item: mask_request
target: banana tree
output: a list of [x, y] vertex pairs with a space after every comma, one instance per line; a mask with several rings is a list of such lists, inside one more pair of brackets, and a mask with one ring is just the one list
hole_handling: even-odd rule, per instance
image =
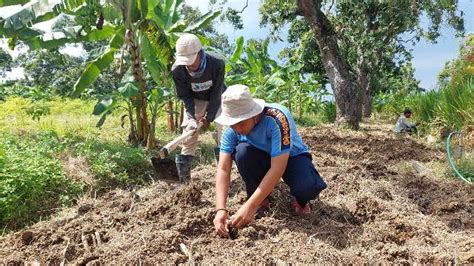
[[[221, 11], [212, 11], [206, 14], [198, 20], [187, 25], [181, 16], [181, 8], [184, 0], [109, 0], [105, 1], [93, 0], [60, 0], [16, 1], [4, 0], [0, 2], [0, 7], [15, 4], [26, 4], [16, 13], [0, 20], [0, 36], [7, 37], [12, 48], [17, 40], [23, 41], [32, 49], [44, 49], [56, 48], [66, 43], [89, 42], [108, 40], [108, 46], [93, 60], [89, 62], [83, 73], [74, 86], [73, 96], [78, 96], [99, 77], [102, 71], [111, 65], [114, 60], [120, 60], [120, 65], [124, 66], [125, 51], [128, 56], [128, 60], [134, 80], [134, 84], [138, 89], [137, 93], [130, 96], [129, 102], [134, 109], [134, 119], [130, 117], [131, 126], [129, 139], [133, 142], [140, 143], [148, 148], [155, 147], [154, 128], [156, 122], [158, 102], [163, 99], [146, 86], [146, 73], [151, 76], [155, 88], [170, 88], [170, 68], [173, 61], [173, 52], [175, 43], [180, 34], [187, 32], [195, 32], [209, 23], [219, 15]], [[35, 24], [52, 19], [62, 14], [74, 16], [77, 25], [69, 27], [56, 31], [45, 33], [35, 28]], [[102, 123], [113, 108], [114, 97], [108, 97], [106, 101], [100, 100], [94, 113], [102, 115], [100, 122]], [[152, 104], [151, 110], [147, 110], [150, 100], [158, 101]], [[126, 67], [121, 68], [119, 72], [122, 76], [126, 71]], [[151, 124], [147, 115], [152, 112], [152, 119]], [[202, 37], [203, 44], [209, 43]]]
[[[264, 41], [258, 44], [254, 40], [250, 40], [247, 46], [244, 47], [243, 41], [244, 43], [243, 36], [236, 39], [236, 47], [234, 52], [227, 62], [228, 66], [226, 70], [229, 74], [227, 79], [230, 84], [240, 83], [244, 83], [250, 87], [251, 91], [256, 93], [259, 96], [266, 96], [265, 84], [272, 73], [280, 69], [277, 63], [268, 56], [268, 42]], [[260, 47], [256, 49], [257, 44]]]
[[310, 111], [317, 112], [317, 103], [323, 95], [327, 94], [324, 87], [319, 83], [317, 77], [310, 75], [302, 75], [302, 65], [287, 63], [282, 66], [268, 56], [268, 42], [265, 41], [259, 44], [259, 48], [254, 40], [251, 40], [245, 48], [243, 38], [239, 36], [236, 40], [234, 52], [228, 60], [226, 66], [227, 78], [226, 83], [231, 84], [242, 83], [248, 85], [256, 97], [264, 98], [268, 101], [277, 102], [285, 105], [291, 110], [297, 110], [300, 117], [305, 112]]

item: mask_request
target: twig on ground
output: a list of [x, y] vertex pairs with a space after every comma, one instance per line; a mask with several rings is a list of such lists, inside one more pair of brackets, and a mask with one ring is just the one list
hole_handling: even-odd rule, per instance
[[97, 242], [97, 246], [101, 246], [103, 242], [102, 241], [100, 235], [101, 234], [97, 231], [95, 231], [95, 234]]
[[70, 240], [71, 239], [67, 238], [67, 243], [65, 248], [64, 249], [62, 253], [63, 259], [63, 261], [59, 264], [62, 266], [64, 266], [67, 260], [66, 255], [68, 249], [70, 244]]
[[83, 241], [84, 248], [87, 252], [90, 251], [90, 247], [87, 240], [85, 235], [83, 233], [81, 236], [82, 243]]
[[187, 256], [188, 256], [188, 261], [191, 265], [192, 263], [193, 265], [194, 261], [191, 251], [189, 250], [188, 249], [184, 243], [181, 243], [180, 246], [181, 251]]

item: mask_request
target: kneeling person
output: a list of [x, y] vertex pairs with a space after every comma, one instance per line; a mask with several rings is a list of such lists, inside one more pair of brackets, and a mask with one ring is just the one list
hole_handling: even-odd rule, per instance
[[[265, 104], [264, 100], [258, 99], [253, 99], [247, 86], [242, 85], [229, 86], [226, 92], [222, 94], [222, 114], [214, 120], [220, 124], [230, 126], [224, 133], [221, 140], [219, 162], [216, 177], [216, 215], [214, 221], [216, 232], [222, 236], [228, 235], [228, 225], [239, 228], [249, 223], [253, 219], [258, 208], [269, 204], [267, 197], [279, 182], [281, 177], [289, 185], [291, 194], [295, 197], [292, 203], [295, 212], [301, 214], [310, 213], [311, 209], [309, 201], [318, 197], [319, 193], [326, 188], [326, 184], [322, 179], [313, 165], [311, 156], [307, 147], [302, 141], [290, 112], [284, 106], [277, 104]], [[235, 161], [240, 174], [245, 182], [248, 199], [232, 218], [229, 223], [226, 205], [230, 182], [231, 168], [233, 159]]]

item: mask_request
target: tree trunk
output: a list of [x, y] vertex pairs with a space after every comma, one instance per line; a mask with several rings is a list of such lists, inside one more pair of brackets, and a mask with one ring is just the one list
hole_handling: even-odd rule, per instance
[[363, 90], [363, 92], [362, 97], [363, 95], [362, 102], [362, 114], [364, 118], [370, 118], [370, 117], [372, 114], [372, 91], [370, 83], [370, 80], [368, 85], [366, 89]]
[[145, 95], [146, 86], [144, 78], [139, 47], [138, 46], [135, 41], [134, 33], [129, 29], [126, 34], [126, 41], [129, 47], [129, 52], [132, 60], [134, 80], [138, 83], [139, 87], [139, 94], [133, 100], [135, 105], [137, 118], [137, 133], [139, 141], [146, 147], [155, 147], [154, 143], [147, 143], [150, 141], [154, 142], [154, 138], [149, 138], [149, 133], [150, 127], [147, 114], [147, 101]]
[[167, 102], [167, 112], [167, 127], [169, 131], [174, 132], [175, 130], [174, 116], [173, 101], [174, 100], [170, 99]]
[[369, 118], [371, 115], [372, 108], [371, 89], [369, 75], [366, 62], [364, 57], [360, 52], [357, 63], [357, 83], [362, 93], [362, 116], [365, 118]]
[[181, 104], [179, 102], [175, 102], [175, 111], [174, 115], [175, 129], [175, 133], [178, 132], [179, 132], [180, 126], [181, 124], [180, 123], [181, 111], [180, 113], [181, 108]]
[[179, 123], [179, 131], [181, 131], [181, 127], [182, 123], [183, 123], [185, 110], [184, 109], [184, 105], [182, 102], [180, 106], [180, 110], [179, 114], [180, 112]]
[[352, 79], [349, 72], [349, 65], [343, 59], [339, 51], [335, 33], [329, 21], [325, 15], [320, 9], [321, 5], [321, 0], [297, 0], [298, 6], [309, 23], [314, 32], [321, 54], [321, 58], [326, 72], [328, 76], [334, 93], [337, 112], [336, 123], [347, 123], [352, 129], [358, 129], [361, 118], [361, 94], [359, 88]]

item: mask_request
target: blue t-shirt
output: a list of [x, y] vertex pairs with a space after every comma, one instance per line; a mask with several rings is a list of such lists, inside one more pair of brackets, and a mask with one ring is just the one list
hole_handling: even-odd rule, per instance
[[285, 153], [290, 153], [290, 156], [295, 156], [309, 151], [308, 147], [303, 142], [296, 128], [296, 126], [292, 116], [288, 110], [282, 105], [272, 103], [274, 104], [266, 104], [264, 109], [262, 112], [262, 119], [259, 121], [248, 135], [243, 135], [239, 134], [230, 127], [226, 129], [221, 139], [220, 150], [222, 152], [232, 154], [239, 143], [244, 142], [248, 143], [253, 146], [268, 153], [271, 157], [275, 157]]

